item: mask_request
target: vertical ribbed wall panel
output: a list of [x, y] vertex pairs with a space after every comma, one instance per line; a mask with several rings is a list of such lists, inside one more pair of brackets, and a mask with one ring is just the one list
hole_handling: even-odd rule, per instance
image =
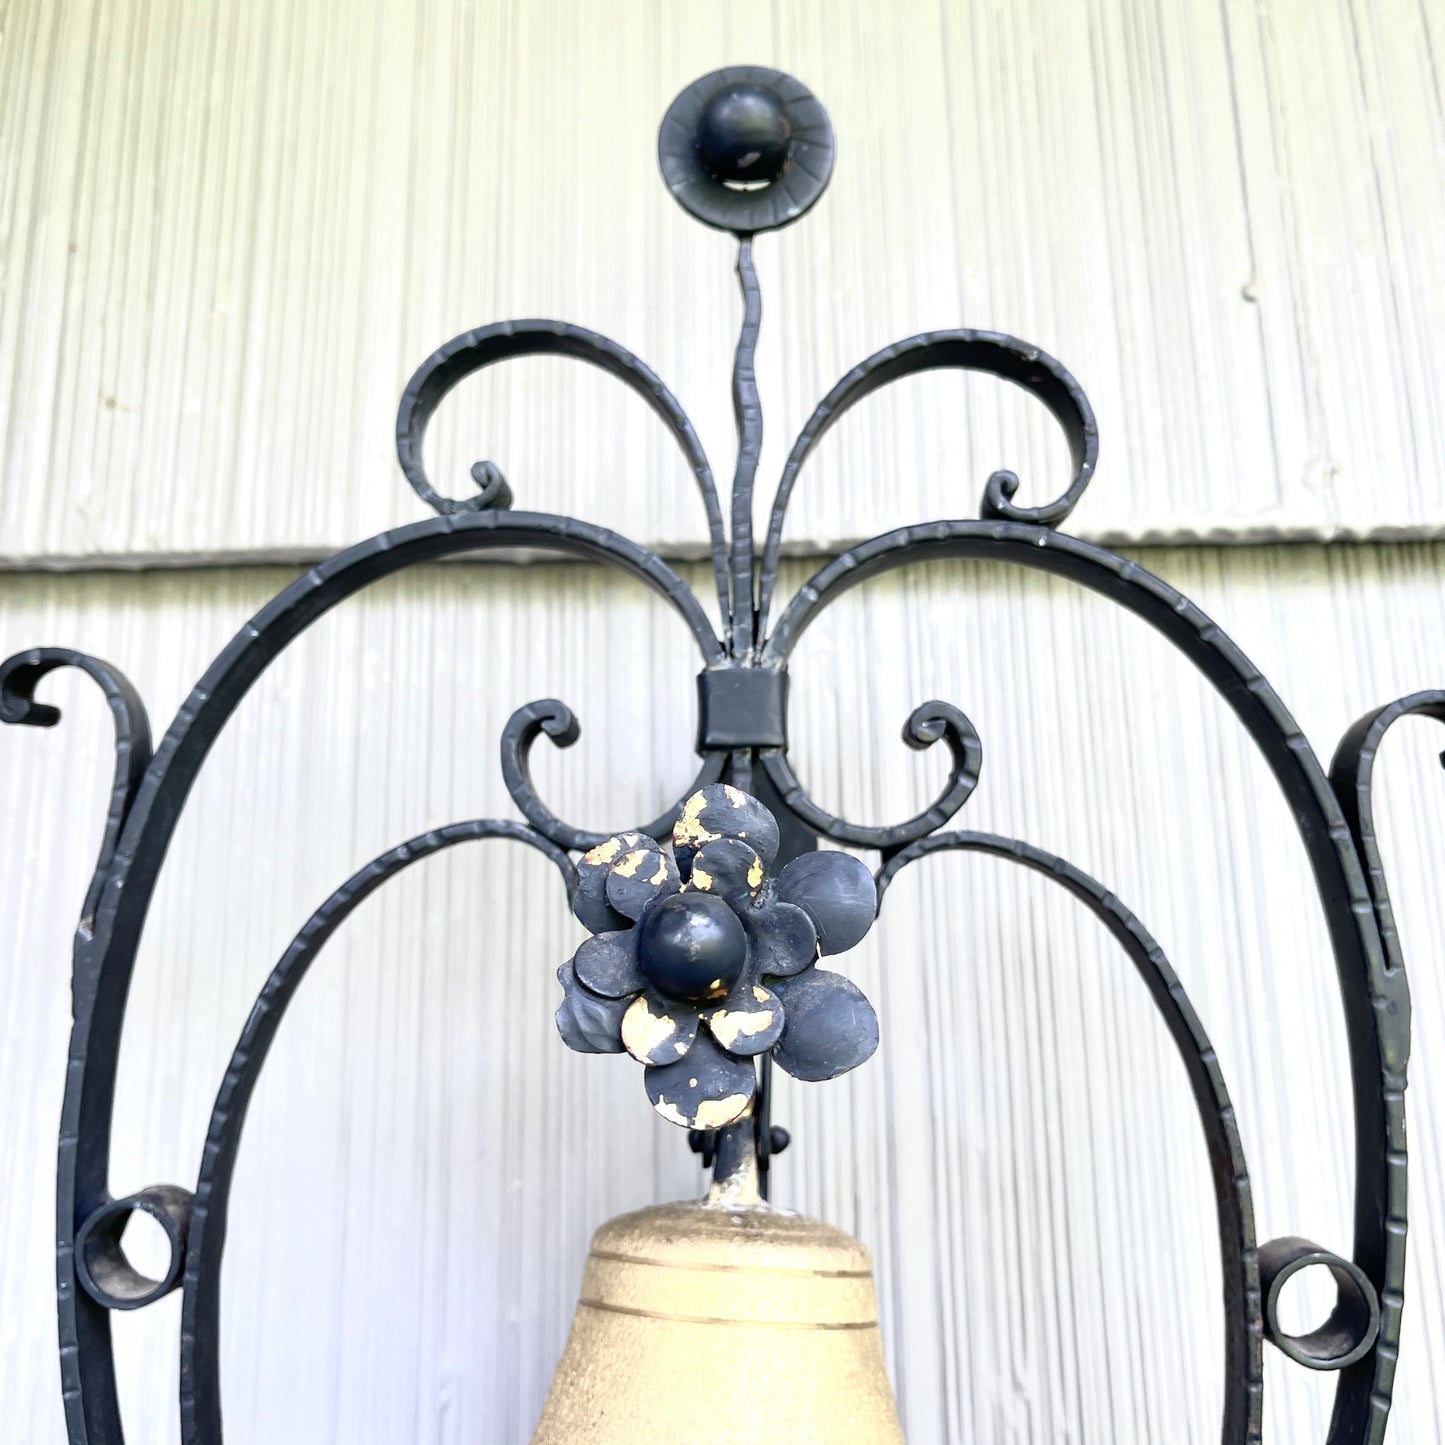
[[[372, 899], [324, 953], [288, 1018], [257, 1094], [240, 1163], [224, 1282], [224, 1395], [232, 1442], [523, 1442], [568, 1325], [589, 1230], [613, 1212], [699, 1187], [680, 1132], [650, 1114], [632, 1062], [571, 1056], [553, 1034], [554, 968], [580, 937], [546, 862], [503, 844], [479, 844], [417, 867]], [[885, 1037], [876, 1060], [833, 1086], [784, 1085], [777, 1110], [797, 1141], [776, 1169], [779, 1200], [855, 1230], [875, 1249], [888, 1348], [912, 1444], [1217, 1440], [1222, 1333], [1207, 1163], [1180, 1065], [1143, 991], [1099, 927], [1047, 883], [997, 862], [939, 858], [901, 875], [872, 936], [842, 962], [878, 1004]], [[1168, 950], [1219, 1050], [1253, 1171], [1261, 1237], [1296, 1232], [1348, 1247], [1349, 1131], [1342, 1025], [1323, 923], [1289, 814], [1233, 715], [1161, 640], [1096, 598], [1025, 574], [959, 565], [918, 570], [850, 593], [810, 631], [794, 662], [794, 760], [816, 797], [865, 821], [905, 816], [936, 790], [943, 761], [904, 749], [896, 730], [914, 703], [938, 695], [968, 710], [984, 739], [984, 779], [959, 822], [1024, 837], [1067, 856], [1117, 890]], [[210, 1102], [251, 1001], [294, 929], [353, 868], [405, 837], [455, 818], [512, 813], [495, 763], [498, 732], [514, 706], [543, 695], [566, 697], [584, 722], [576, 748], [537, 756], [538, 785], [560, 813], [598, 827], [636, 823], [691, 776], [694, 659], [684, 630], [642, 590], [580, 567], [516, 568], [432, 567], [371, 590], [315, 627], [263, 677], [219, 742], [181, 821], [142, 946], [120, 1074], [114, 1186], [193, 1182]], [[68, 1013], [68, 938], [97, 835], [108, 769], [108, 716], [81, 678], [46, 685], [68, 714], [55, 731], [0, 730], [2, 977], [0, 1391], [16, 1438], [58, 1443], [62, 1430], [52, 1332], [52, 1158]], [[1321, 753], [1369, 705], [1438, 680], [1445, 550], [1406, 546], [1175, 551], [1141, 556], [1215, 615], [1274, 681]], [[1434, 1381], [1445, 1371], [1441, 1154], [1445, 1002], [1435, 968], [1445, 912], [1437, 885], [1445, 799], [1430, 727], [1402, 726], [1380, 768], [1383, 834], [1415, 985], [1411, 1276], [1394, 1440], [1429, 1445], [1442, 1434]], [[161, 729], [213, 652], [287, 577], [282, 571], [212, 571], [0, 581], [0, 653], [34, 642], [80, 643], [133, 673]], [[177, 1300], [116, 1322], [130, 1438], [175, 1440]], [[1331, 1384], [1268, 1355], [1268, 1439], [1321, 1441]]]

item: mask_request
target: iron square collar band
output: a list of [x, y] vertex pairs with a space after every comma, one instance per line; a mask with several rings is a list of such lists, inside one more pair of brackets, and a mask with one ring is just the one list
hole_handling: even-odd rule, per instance
[[787, 749], [786, 717], [788, 674], [782, 669], [724, 666], [705, 670], [698, 675], [698, 729], [696, 749], [702, 755], [743, 750], [751, 753], [764, 748]]

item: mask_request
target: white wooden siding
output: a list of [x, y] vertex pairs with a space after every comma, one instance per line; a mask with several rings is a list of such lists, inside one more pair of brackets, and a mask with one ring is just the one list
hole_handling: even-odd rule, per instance
[[[94, 560], [317, 555], [420, 513], [391, 457], [395, 403], [412, 368], [451, 334], [507, 316], [557, 316], [605, 331], [650, 361], [680, 394], [722, 474], [731, 472], [730, 360], [739, 317], [728, 240], [695, 224], [671, 202], [655, 172], [655, 128], [673, 94], [700, 73], [738, 60], [782, 65], [813, 85], [833, 114], [840, 152], [831, 191], [808, 221], [758, 245], [766, 308], [759, 368], [769, 415], [763, 478], [776, 477], [789, 439], [833, 380], [880, 345], [918, 331], [963, 324], [1018, 333], [1062, 358], [1090, 391], [1104, 429], [1099, 480], [1076, 516], [1084, 535], [1136, 540], [1445, 532], [1445, 225], [1445, 123], [1437, 65], [1445, 11], [1409, 0], [1054, 3], [1050, 0], [681, 6], [658, 0], [450, 0], [199, 5], [184, 0], [11, 0], [0, 48], [0, 218], [5, 281], [0, 307], [0, 558], [15, 566]], [[607, 378], [537, 361], [473, 381], [438, 428], [433, 463], [441, 491], [465, 494], [472, 460], [494, 457], [512, 479], [521, 505], [603, 519], [679, 555], [702, 547], [702, 515], [655, 419]], [[1062, 490], [1064, 450], [1026, 398], [948, 376], [917, 381], [869, 404], [820, 453], [788, 533], [795, 546], [866, 535], [904, 519], [973, 513], [987, 473], [1011, 465], [1038, 501]]]
[[[364, 906], [301, 990], [257, 1095], [241, 1160], [224, 1285], [225, 1402], [235, 1441], [524, 1441], [568, 1322], [588, 1233], [610, 1212], [698, 1187], [682, 1138], [648, 1111], [635, 1065], [568, 1055], [552, 1033], [553, 969], [577, 939], [549, 864], [491, 843], [423, 865]], [[911, 1442], [1217, 1439], [1220, 1325], [1207, 1166], [1180, 1067], [1143, 991], [1097, 926], [1046, 885], [994, 862], [922, 864], [895, 884], [877, 931], [844, 963], [880, 1005], [885, 1041], [876, 1061], [832, 1087], [785, 1086], [778, 1109], [798, 1143], [778, 1164], [778, 1198], [858, 1231], [876, 1253], [887, 1337]], [[1086, 593], [1023, 574], [958, 565], [876, 582], [842, 600], [807, 637], [795, 662], [795, 757], [818, 796], [865, 820], [903, 816], [936, 787], [942, 761], [908, 753], [895, 732], [913, 703], [937, 694], [969, 710], [985, 742], [984, 780], [962, 819], [1059, 850], [1117, 889], [1168, 949], [1222, 1055], [1255, 1179], [1261, 1237], [1296, 1231], [1343, 1247], [1350, 1199], [1343, 1037], [1324, 928], [1288, 813], [1234, 717], [1163, 641]], [[115, 1186], [193, 1180], [210, 1101], [254, 994], [295, 928], [350, 870], [403, 838], [454, 818], [512, 812], [495, 767], [496, 736], [514, 705], [553, 693], [574, 703], [585, 732], [571, 753], [541, 753], [539, 786], [564, 814], [596, 825], [633, 823], [690, 776], [692, 644], [670, 614], [637, 587], [578, 569], [458, 566], [430, 569], [372, 590], [316, 627], [266, 674], [220, 741], [183, 816], [142, 947], [121, 1069]], [[54, 732], [0, 732], [11, 827], [0, 836], [0, 916], [6, 920], [3, 1075], [5, 1386], [38, 1441], [61, 1439], [51, 1328], [52, 1138], [63, 1078], [69, 929], [87, 874], [108, 775], [108, 716], [78, 676], [50, 688], [70, 714]], [[1243, 548], [1143, 554], [1223, 622], [1277, 684], [1322, 753], [1366, 706], [1437, 680], [1445, 547]], [[1432, 1443], [1442, 1424], [1433, 1384], [1445, 1364], [1440, 1153], [1445, 994], [1437, 985], [1444, 788], [1431, 727], [1402, 726], [1381, 766], [1384, 836], [1416, 984], [1412, 1273], [1394, 1440]], [[10, 579], [0, 584], [0, 645], [79, 640], [132, 672], [162, 727], [212, 653], [287, 574], [266, 570]], [[116, 1326], [133, 1439], [174, 1440], [175, 1300]], [[1329, 1384], [1269, 1355], [1270, 1439], [1322, 1440]], [[860, 641], [878, 649], [856, 680], [837, 667]]]

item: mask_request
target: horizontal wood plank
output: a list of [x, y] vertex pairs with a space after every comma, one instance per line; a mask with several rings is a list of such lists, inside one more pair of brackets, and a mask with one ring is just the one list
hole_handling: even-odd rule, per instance
[[[0, 567], [309, 559], [423, 513], [392, 459], [395, 406], [410, 371], [452, 334], [505, 317], [556, 316], [606, 332], [651, 362], [691, 412], [720, 476], [732, 473], [729, 368], [740, 316], [729, 241], [683, 216], [656, 177], [655, 130], [672, 95], [699, 74], [738, 60], [781, 65], [813, 85], [832, 113], [840, 150], [832, 190], [805, 223], [758, 243], [765, 307], [759, 366], [768, 425], [757, 507], [764, 513], [790, 439], [834, 380], [875, 349], [914, 332], [963, 325], [1018, 333], [1063, 359], [1092, 395], [1104, 433], [1099, 478], [1077, 513], [1076, 531], [1124, 542], [1445, 533], [1445, 257], [1439, 220], [1445, 173], [1438, 13], [1405, 0], [1196, 4], [793, 4], [748, 0], [726, 7], [388, 0], [346, 14], [319, 0], [209, 6], [174, 0], [20, 1], [9, 8], [0, 60]], [[688, 472], [643, 404], [586, 368], [535, 360], [472, 378], [439, 416], [429, 463], [439, 492], [466, 496], [473, 461], [493, 458], [511, 478], [520, 505], [603, 520], [673, 556], [699, 556], [707, 538]], [[786, 537], [804, 552], [925, 516], [974, 516], [987, 474], [1012, 467], [1029, 502], [1054, 497], [1068, 477], [1063, 445], [1032, 400], [997, 384], [942, 375], [908, 381], [866, 404], [824, 445], [800, 488]]]

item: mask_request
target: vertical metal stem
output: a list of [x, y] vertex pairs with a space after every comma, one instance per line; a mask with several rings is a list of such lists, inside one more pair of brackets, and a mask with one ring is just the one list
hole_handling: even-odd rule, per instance
[[744, 1207], [757, 1203], [761, 1197], [756, 1143], [754, 1110], [750, 1108], [741, 1118], [719, 1130], [716, 1136], [714, 1174], [708, 1197], [708, 1203]]
[[768, 1201], [770, 1192], [771, 1126], [771, 1095], [773, 1063], [771, 1053], [761, 1055], [754, 1113], [755, 1119], [755, 1144], [758, 1168], [758, 1190], [761, 1200]]
[[735, 749], [729, 755], [725, 778], [730, 784], [747, 793], [754, 793], [754, 783], [753, 752], [749, 749]]
[[762, 411], [754, 370], [754, 355], [761, 324], [762, 305], [760, 288], [752, 262], [751, 237], [742, 236], [740, 242], [736, 269], [744, 301], [744, 315], [736, 351], [733, 375], [733, 397], [739, 444], [731, 498], [731, 622], [730, 651], [734, 657], [744, 657], [752, 650], [755, 640], [754, 558], [752, 524], [752, 495], [763, 435]]

